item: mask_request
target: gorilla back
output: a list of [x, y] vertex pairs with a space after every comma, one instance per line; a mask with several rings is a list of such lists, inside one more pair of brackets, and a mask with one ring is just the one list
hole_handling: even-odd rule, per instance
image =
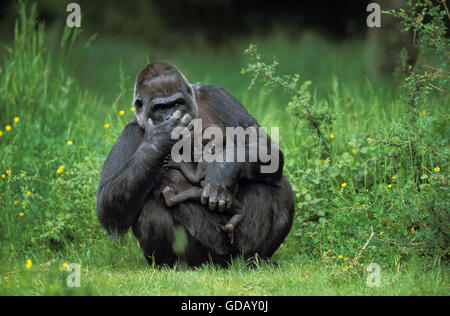
[[[218, 263], [226, 263], [231, 257], [241, 254], [248, 257], [258, 254], [264, 258], [270, 258], [291, 230], [294, 212], [293, 194], [289, 183], [282, 173], [283, 165], [283, 154], [279, 151], [279, 169], [273, 173], [261, 173], [262, 162], [210, 162], [205, 171], [205, 183], [202, 195], [202, 203], [191, 201], [170, 208], [166, 207], [161, 193], [163, 187], [170, 183], [177, 190], [182, 191], [185, 180], [179, 170], [165, 170], [162, 163], [176, 141], [170, 137], [172, 130], [180, 126], [191, 126], [191, 118], [198, 118], [222, 127], [259, 127], [257, 122], [238, 101], [222, 88], [214, 85], [191, 85], [173, 65], [163, 62], [149, 64], [139, 75], [136, 81], [134, 102], [135, 117], [124, 129], [105, 161], [97, 197], [97, 215], [102, 225], [112, 236], [121, 237], [131, 226], [149, 263], [173, 265], [179, 257], [173, 250], [175, 227], [183, 227], [188, 240], [183, 254], [190, 265], [195, 266], [211, 259]], [[234, 242], [232, 246], [219, 226], [225, 224], [232, 215], [224, 211], [231, 206], [237, 182], [239, 187], [236, 197], [245, 206], [246, 214], [234, 233]]]

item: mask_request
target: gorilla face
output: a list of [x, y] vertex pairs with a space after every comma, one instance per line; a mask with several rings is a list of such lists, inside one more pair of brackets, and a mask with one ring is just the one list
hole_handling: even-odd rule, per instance
[[157, 125], [170, 118], [175, 111], [179, 111], [183, 114], [190, 114], [192, 118], [197, 116], [197, 105], [194, 96], [194, 92], [191, 86], [180, 72], [170, 64], [160, 63], [156, 64], [165, 66], [162, 73], [158, 73], [155, 77], [150, 70], [156, 68], [154, 63], [142, 71], [137, 80], [136, 84], [134, 105], [135, 109], [135, 114], [137, 118], [139, 126], [145, 130], [150, 118], [152, 125]]

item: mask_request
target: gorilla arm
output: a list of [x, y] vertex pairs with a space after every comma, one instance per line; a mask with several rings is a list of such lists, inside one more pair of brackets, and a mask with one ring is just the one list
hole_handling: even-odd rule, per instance
[[[262, 173], [260, 168], [266, 164], [261, 162], [259, 156], [257, 162], [212, 162], [208, 164], [205, 173], [205, 184], [202, 196], [202, 204], [208, 204], [211, 211], [217, 207], [221, 211], [231, 207], [234, 188], [239, 179], [244, 179], [252, 181], [260, 181], [272, 184], [278, 184], [282, 179], [282, 174], [284, 161], [282, 152], [278, 148], [278, 146], [270, 147], [271, 139], [267, 137], [268, 148], [272, 148], [271, 156], [277, 156], [279, 160], [278, 167], [276, 171], [272, 173]], [[224, 89], [214, 85], [204, 85], [197, 88], [197, 101], [199, 108], [200, 117], [205, 116], [214, 116], [210, 120], [224, 127], [241, 127], [245, 128], [253, 126], [258, 128], [259, 126], [257, 122], [242, 105], [242, 104]], [[248, 144], [246, 144], [246, 149], [248, 152]], [[258, 142], [260, 137], [258, 133]]]
[[136, 122], [132, 122], [126, 126], [106, 159], [103, 169], [97, 196], [97, 215], [102, 226], [114, 237], [119, 237], [126, 233], [129, 228], [135, 221], [141, 210], [146, 198], [158, 180], [164, 156], [169, 152], [172, 144], [169, 133], [178, 120], [173, 118], [154, 128], [147, 128], [147, 133], [143, 131]]
[[283, 156], [281, 151], [278, 151], [279, 157], [279, 163], [277, 171], [273, 173], [262, 173], [261, 168], [264, 164], [260, 162], [248, 163], [250, 162], [213, 162], [209, 163], [205, 171], [205, 183], [201, 198], [202, 204], [208, 204], [210, 210], [214, 210], [217, 205], [220, 212], [231, 208], [233, 200], [233, 194], [236, 184], [240, 179], [263, 182], [274, 185], [279, 184], [282, 178], [283, 160]]

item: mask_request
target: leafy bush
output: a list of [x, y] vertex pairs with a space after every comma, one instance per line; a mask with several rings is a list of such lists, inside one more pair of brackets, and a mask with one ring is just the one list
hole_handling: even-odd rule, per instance
[[267, 89], [282, 89], [292, 97], [285, 111], [295, 119], [300, 130], [283, 148], [286, 158], [286, 172], [294, 188], [298, 210], [294, 227], [297, 238], [296, 245], [300, 253], [321, 256], [323, 260], [340, 260], [356, 266], [359, 261], [393, 263], [392, 258], [405, 258], [422, 255], [448, 257], [449, 234], [448, 167], [449, 156], [448, 137], [448, 108], [440, 104], [448, 104], [447, 92], [449, 77], [448, 53], [449, 41], [445, 36], [447, 12], [428, 1], [415, 1], [410, 10], [389, 13], [401, 18], [406, 30], [413, 28], [419, 39], [423, 52], [431, 51], [440, 58], [439, 65], [434, 67], [432, 72], [410, 67], [402, 85], [400, 94], [392, 105], [402, 117], [392, 117], [392, 124], [383, 131], [373, 134], [363, 130], [344, 136], [336, 128], [336, 122], [347, 114], [338, 111], [338, 103], [346, 102], [340, 96], [337, 81], [328, 100], [319, 100], [312, 98], [309, 89], [311, 82], [300, 83], [298, 74], [281, 76], [276, 74], [277, 62], [269, 64], [264, 63], [254, 44], [245, 51], [254, 60], [242, 73], [253, 73], [252, 85], [261, 77]]
[[[0, 126], [5, 126], [0, 132], [0, 147], [1, 151], [0, 168], [2, 177], [0, 181], [0, 252], [3, 258], [38, 254], [44, 258], [51, 258], [58, 254], [66, 254], [75, 248], [82, 249], [90, 238], [95, 239], [102, 234], [95, 216], [95, 194], [102, 163], [98, 154], [88, 150], [92, 145], [99, 143], [97, 139], [90, 137], [91, 130], [84, 130], [84, 126], [96, 126], [95, 117], [85, 117], [85, 113], [96, 113], [92, 105], [99, 103], [97, 99], [79, 90], [74, 79], [65, 72], [66, 60], [54, 62], [44, 43], [44, 28], [36, 22], [36, 5], [32, 6], [28, 13], [26, 4], [19, 3], [19, 19], [15, 28], [15, 38], [13, 46], [0, 72]], [[77, 33], [66, 28], [61, 39], [61, 49], [70, 55], [70, 47], [77, 37]], [[80, 125], [69, 123], [84, 120], [88, 124]], [[111, 143], [107, 141], [100, 144], [106, 147]]]

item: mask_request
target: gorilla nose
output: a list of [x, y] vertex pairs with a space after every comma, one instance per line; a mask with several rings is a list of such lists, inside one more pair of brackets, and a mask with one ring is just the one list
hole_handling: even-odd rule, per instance
[[165, 121], [171, 118], [174, 112], [173, 110], [169, 110], [164, 114], [163, 119]]

